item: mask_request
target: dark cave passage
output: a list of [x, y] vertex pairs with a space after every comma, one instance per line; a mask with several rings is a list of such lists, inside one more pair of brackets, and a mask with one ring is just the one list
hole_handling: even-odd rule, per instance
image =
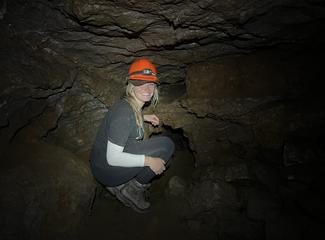
[[[325, 235], [325, 190], [325, 133], [323, 125], [325, 119], [323, 85], [324, 74], [323, 65], [325, 30], [324, 0], [306, 1], [232, 1], [188, 0], [172, 1], [162, 0], [144, 1], [0, 0], [0, 190], [0, 239], [14, 240], [111, 238], [116, 239], [151, 239], [288, 240], [324, 239]], [[170, 137], [176, 145], [172, 166], [163, 175], [155, 179], [150, 189], [152, 208], [148, 214], [139, 214], [124, 206], [96, 183], [90, 169], [89, 156], [99, 125], [110, 107], [125, 94], [126, 80], [129, 65], [139, 57], [148, 57], [157, 67], [159, 80], [159, 102], [156, 108], [146, 107], [143, 111], [158, 115], [162, 123], [156, 128], [145, 124], [145, 133], [149, 137], [164, 135]]]

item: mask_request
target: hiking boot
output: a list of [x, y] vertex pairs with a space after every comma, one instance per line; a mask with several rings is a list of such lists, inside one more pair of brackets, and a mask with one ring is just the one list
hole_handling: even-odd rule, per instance
[[143, 212], [149, 209], [150, 208], [150, 204], [146, 199], [146, 193], [150, 184], [142, 184], [138, 182], [134, 179], [132, 179], [121, 188], [121, 194], [124, 198], [128, 199], [133, 206], [131, 206], [135, 211], [140, 210], [137, 212]]
[[126, 184], [122, 184], [114, 187], [110, 187], [106, 186], [107, 191], [112, 195], [114, 196], [122, 203], [126, 206], [129, 207], [131, 207], [131, 205], [130, 201], [121, 194], [121, 190], [125, 185]]

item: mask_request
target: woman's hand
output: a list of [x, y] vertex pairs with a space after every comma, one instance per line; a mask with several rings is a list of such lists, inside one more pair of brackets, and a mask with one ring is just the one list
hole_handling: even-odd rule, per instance
[[149, 122], [154, 126], [158, 126], [160, 122], [159, 118], [154, 114], [150, 114], [152, 115], [144, 115], [144, 121]]
[[157, 175], [157, 174], [161, 174], [165, 169], [165, 161], [160, 158], [151, 157], [149, 156], [145, 156], [145, 161], [144, 165], [147, 166], [149, 166], [152, 171]]

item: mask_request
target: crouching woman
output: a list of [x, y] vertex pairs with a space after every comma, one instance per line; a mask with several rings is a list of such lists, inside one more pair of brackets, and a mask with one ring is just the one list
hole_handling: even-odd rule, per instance
[[158, 175], [164, 172], [169, 165], [174, 151], [174, 144], [170, 138], [163, 136], [158, 136], [147, 139], [144, 139], [144, 121], [148, 122], [155, 126], [159, 124], [159, 118], [155, 115], [143, 115], [142, 109], [146, 103], [156, 105], [158, 101], [158, 91], [157, 86], [159, 82], [156, 67], [147, 59], [143, 58], [134, 61], [129, 68], [129, 72], [125, 98], [117, 101], [110, 107], [99, 128], [95, 140], [90, 157], [91, 169], [96, 180], [106, 187], [106, 189], [126, 206], [132, 208], [138, 212], [146, 212], [150, 207], [150, 203], [146, 197], [146, 192], [153, 178]]

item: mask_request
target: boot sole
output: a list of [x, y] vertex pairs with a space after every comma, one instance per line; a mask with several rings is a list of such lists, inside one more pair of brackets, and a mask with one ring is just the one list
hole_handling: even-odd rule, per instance
[[125, 205], [125, 206], [130, 207], [129, 200], [123, 197], [118, 189], [114, 188], [106, 188], [109, 193], [114, 197], [118, 199], [119, 201]]
[[120, 193], [117, 193], [116, 196], [116, 198], [120, 201], [126, 206], [132, 208], [134, 210], [139, 213], [146, 213], [150, 211], [149, 209], [150, 207], [146, 209], [141, 209], [136, 206], [133, 202]]
[[123, 189], [121, 189], [120, 193], [119, 193], [123, 199], [127, 199], [128, 202], [131, 206], [130, 207], [139, 213], [146, 213], [150, 211], [150, 206], [147, 208], [140, 208], [129, 198], [128, 197], [126, 194], [123, 194]]
[[118, 189], [112, 188], [106, 188], [109, 193], [113, 196], [117, 198], [121, 203], [127, 207], [129, 207], [136, 211], [136, 212], [141, 213], [145, 213], [149, 212], [149, 209], [150, 207], [146, 209], [139, 209], [134, 203], [121, 193]]

